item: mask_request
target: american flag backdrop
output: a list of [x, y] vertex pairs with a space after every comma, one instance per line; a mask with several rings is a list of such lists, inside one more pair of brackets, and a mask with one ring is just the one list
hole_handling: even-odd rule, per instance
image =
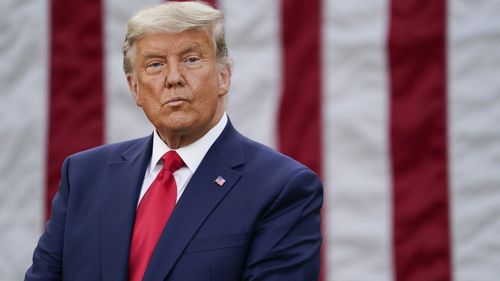
[[[324, 241], [321, 280], [327, 281], [500, 281], [500, 0], [363, 0], [219, 0], [211, 2], [225, 11], [229, 51], [235, 62], [232, 87], [228, 99], [228, 113], [236, 128], [248, 136], [284, 152], [314, 169], [323, 178], [325, 197], [323, 216]], [[62, 160], [69, 154], [93, 146], [147, 135], [153, 130], [129, 94], [122, 68], [121, 48], [127, 19], [138, 9], [155, 4], [161, 0], [0, 0], [0, 281], [22, 280], [48, 213], [50, 200], [57, 188]]]

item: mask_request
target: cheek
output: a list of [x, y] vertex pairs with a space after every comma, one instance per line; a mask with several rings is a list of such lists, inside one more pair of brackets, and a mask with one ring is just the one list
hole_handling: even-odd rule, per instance
[[193, 92], [202, 99], [206, 99], [208, 103], [208, 101], [213, 99], [217, 96], [219, 91], [219, 87], [218, 78], [215, 72], [209, 72], [201, 73], [192, 79], [194, 87]]
[[149, 79], [141, 81], [140, 85], [139, 90], [141, 93], [140, 97], [144, 100], [158, 100], [160, 96], [163, 89], [161, 81], [161, 79], [155, 78], [151, 79]]

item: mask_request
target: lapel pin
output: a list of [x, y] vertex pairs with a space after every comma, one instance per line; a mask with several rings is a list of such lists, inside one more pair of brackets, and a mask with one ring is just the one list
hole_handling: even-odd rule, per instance
[[223, 186], [226, 181], [223, 177], [219, 176], [214, 180], [214, 184], [215, 183], [221, 187]]

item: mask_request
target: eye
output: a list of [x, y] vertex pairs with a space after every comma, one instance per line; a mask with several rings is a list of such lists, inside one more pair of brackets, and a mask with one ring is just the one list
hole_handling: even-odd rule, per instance
[[185, 61], [186, 63], [193, 64], [197, 63], [200, 59], [198, 57], [194, 56], [192, 56], [188, 57]]
[[147, 68], [158, 68], [164, 65], [162, 64], [164, 63], [158, 62], [152, 62], [147, 64]]
[[164, 63], [160, 61], [151, 61], [146, 64], [146, 72], [151, 73], [155, 73], [161, 70], [164, 65]]

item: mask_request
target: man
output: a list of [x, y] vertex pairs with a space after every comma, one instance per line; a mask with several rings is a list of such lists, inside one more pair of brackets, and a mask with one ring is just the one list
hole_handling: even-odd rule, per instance
[[224, 40], [223, 13], [202, 3], [190, 2], [169, 2], [139, 12], [129, 22], [124, 48], [124, 67], [129, 87], [137, 105], [142, 108], [155, 129], [152, 135], [144, 138], [99, 147], [70, 156], [64, 161], [60, 189], [53, 202], [52, 215], [34, 253], [32, 266], [28, 269], [25, 280], [115, 280], [224, 281], [239, 280], [312, 281], [318, 278], [321, 237], [320, 230], [320, 210], [322, 203], [322, 186], [317, 176], [303, 165], [239, 134], [233, 127], [225, 113], [225, 97], [229, 89], [231, 77], [231, 63]]

